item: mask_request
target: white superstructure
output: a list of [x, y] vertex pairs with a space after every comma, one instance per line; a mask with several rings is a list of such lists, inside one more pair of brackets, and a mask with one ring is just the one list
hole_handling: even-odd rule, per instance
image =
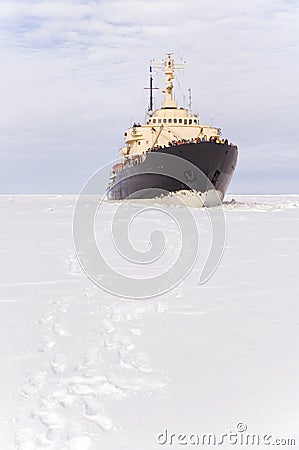
[[221, 130], [218, 128], [201, 124], [197, 115], [184, 108], [178, 108], [177, 102], [173, 98], [173, 88], [174, 70], [176, 67], [170, 53], [168, 53], [161, 66], [166, 77], [166, 84], [162, 92], [166, 94], [162, 107], [150, 113], [145, 125], [135, 124], [125, 132], [125, 144], [120, 150], [120, 156], [122, 159], [126, 156], [140, 155], [158, 146], [168, 146], [171, 142], [189, 141], [198, 139], [205, 140], [210, 140], [211, 138], [220, 139]]

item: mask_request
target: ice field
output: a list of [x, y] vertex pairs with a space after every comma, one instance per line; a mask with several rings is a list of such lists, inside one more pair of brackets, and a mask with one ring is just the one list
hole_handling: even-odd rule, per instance
[[[148, 450], [162, 448], [194, 448], [196, 445], [182, 445], [177, 435], [213, 433], [218, 436], [231, 432], [241, 434], [238, 424], [246, 424], [247, 432], [271, 435], [273, 440], [293, 438], [299, 447], [299, 279], [298, 272], [299, 250], [299, 195], [287, 196], [232, 196], [228, 197], [223, 207], [226, 221], [226, 241], [224, 255], [216, 272], [206, 284], [198, 285], [199, 268], [196, 264], [182, 283], [162, 295], [147, 299], [132, 299], [113, 296], [94, 285], [82, 270], [76, 258], [72, 236], [72, 222], [76, 196], [1, 196], [0, 326], [1, 360], [0, 449], [115, 450]], [[170, 253], [165, 253], [163, 265], [177, 250], [171, 231], [171, 205], [165, 205], [165, 220], [162, 211], [139, 217], [134, 230], [137, 246], [142, 249], [146, 247], [151, 226], [169, 230]], [[98, 237], [108, 256], [111, 245], [108, 241], [110, 222], [120, 203], [105, 203], [100, 211], [108, 229], [100, 229]], [[203, 237], [203, 249], [208, 248], [209, 220], [204, 209], [190, 207]], [[225, 441], [219, 448], [241, 448]], [[174, 437], [163, 444], [165, 430]], [[207, 445], [196, 448], [212, 448]]]

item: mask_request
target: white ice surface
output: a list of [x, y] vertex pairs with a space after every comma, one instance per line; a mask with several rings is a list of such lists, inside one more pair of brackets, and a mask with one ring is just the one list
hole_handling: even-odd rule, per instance
[[[207, 284], [200, 286], [197, 282], [199, 274], [196, 266], [180, 286], [157, 298], [145, 300], [132, 300], [117, 298], [99, 289], [82, 272], [76, 260], [72, 239], [72, 218], [75, 196], [0, 196], [1, 219], [0, 226], [1, 251], [0, 270], [0, 347], [1, 353], [0, 450], [63, 449], [147, 450], [159, 448], [191, 448], [183, 445], [160, 446], [156, 436], [166, 428], [172, 433], [223, 433], [236, 430], [238, 422], [246, 423], [250, 433], [267, 433], [279, 438], [296, 438], [299, 447], [299, 282], [298, 271], [299, 249], [299, 196], [234, 196], [236, 203], [225, 203], [226, 229], [226, 249], [219, 268]], [[209, 223], [205, 211], [194, 208], [193, 212], [202, 230], [208, 229]], [[140, 245], [147, 242], [146, 223], [140, 222], [136, 233]], [[103, 211], [107, 216], [107, 226], [117, 204], [106, 204]], [[218, 448], [233, 448], [227, 444]]]

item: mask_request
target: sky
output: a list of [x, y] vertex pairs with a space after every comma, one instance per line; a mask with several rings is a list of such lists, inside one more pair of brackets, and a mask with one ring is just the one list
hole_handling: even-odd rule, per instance
[[[222, 135], [239, 146], [239, 162], [228, 192], [235, 193], [299, 193], [299, 146], [298, 142], [299, 104], [299, 0], [152, 0], [40, 0], [0, 0], [0, 193], [40, 194], [49, 193], [78, 193], [86, 181], [98, 168], [117, 158], [118, 150], [123, 144], [123, 133], [134, 121], [143, 123], [148, 102], [148, 68], [150, 60], [160, 61], [171, 50], [177, 62], [188, 62], [183, 70], [178, 71], [175, 85], [176, 97], [184, 107], [183, 91], [187, 97], [188, 88], [192, 89], [193, 110], [199, 113], [201, 122], [222, 128]], [[154, 84], [161, 89], [164, 84], [163, 74], [154, 72]], [[160, 107], [161, 93], [156, 91], [156, 107]]]

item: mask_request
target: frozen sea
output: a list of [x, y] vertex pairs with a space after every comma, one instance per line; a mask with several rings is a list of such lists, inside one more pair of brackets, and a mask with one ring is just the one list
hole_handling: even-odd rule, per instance
[[[225, 250], [218, 269], [208, 282], [202, 285], [198, 283], [199, 267], [195, 264], [189, 275], [177, 286], [162, 295], [147, 299], [134, 299], [113, 296], [94, 285], [82, 270], [76, 258], [72, 235], [72, 222], [76, 196], [1, 196], [0, 325], [1, 364], [0, 449], [115, 450], [148, 450], [162, 448], [213, 448], [212, 444], [193, 444], [203, 434], [213, 434], [217, 439], [216, 447], [226, 449], [247, 447], [232, 441], [246, 435], [269, 436], [259, 447], [284, 445], [284, 449], [299, 447], [299, 218], [299, 195], [285, 196], [229, 196], [223, 206], [226, 223], [226, 237]], [[169, 222], [173, 206], [166, 204], [158, 218], [152, 210], [149, 216], [139, 217], [134, 232], [140, 249], [148, 243], [148, 226], [158, 222], [160, 228], [171, 230]], [[119, 203], [102, 204], [103, 236], [108, 236], [111, 219]], [[205, 209], [191, 207], [192, 212], [203, 235], [207, 234], [209, 222]], [[102, 243], [108, 254], [111, 245], [104, 238]], [[170, 237], [171, 253], [176, 254], [175, 244]]]

